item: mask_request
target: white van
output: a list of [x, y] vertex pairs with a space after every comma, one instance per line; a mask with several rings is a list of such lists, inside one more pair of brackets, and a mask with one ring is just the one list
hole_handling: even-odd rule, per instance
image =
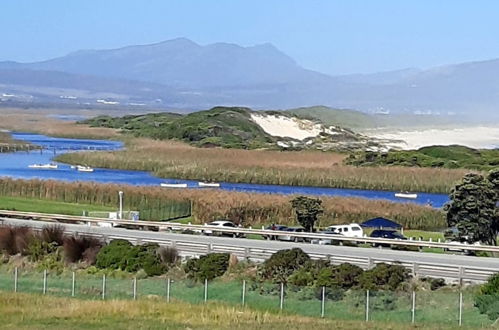
[[362, 238], [364, 235], [363, 230], [359, 225], [355, 223], [351, 223], [351, 224], [340, 225], [336, 225], [328, 227], [327, 230], [329, 230], [347, 237], [355, 237]]

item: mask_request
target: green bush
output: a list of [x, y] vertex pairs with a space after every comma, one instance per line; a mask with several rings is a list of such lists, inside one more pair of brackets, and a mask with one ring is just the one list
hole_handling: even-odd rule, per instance
[[363, 269], [358, 266], [347, 263], [342, 264], [338, 265], [331, 268], [332, 273], [330, 278], [330, 282], [326, 286], [342, 288], [343, 289], [349, 289], [358, 286], [361, 277], [364, 272]]
[[281, 250], [275, 253], [260, 266], [259, 271], [259, 277], [263, 280], [270, 280], [276, 283], [287, 283], [289, 277], [297, 270], [305, 266], [310, 260], [309, 256], [299, 248], [295, 248], [287, 250]]
[[119, 240], [114, 240], [109, 244], [100, 249], [96, 259], [96, 267], [103, 269], [107, 268], [112, 269], [120, 269], [125, 270], [127, 265], [127, 257], [133, 245], [129, 241], [123, 240], [117, 239]]
[[188, 277], [197, 281], [212, 280], [217, 277], [222, 276], [227, 270], [229, 265], [229, 261], [230, 255], [227, 253], [212, 253], [210, 254], [204, 255], [197, 259], [189, 259], [184, 267], [184, 271], [187, 273]]
[[362, 273], [359, 279], [359, 283], [362, 288], [372, 290], [395, 290], [404, 282], [409, 278], [409, 271], [404, 267], [400, 265], [396, 265], [390, 264], [380, 263], [373, 268]]
[[481, 287], [480, 292], [475, 298], [475, 306], [479, 309], [480, 313], [485, 314], [492, 320], [495, 320], [499, 318], [499, 274], [494, 274], [488, 281], [488, 282]]
[[46, 256], [57, 251], [59, 245], [54, 241], [50, 242], [50, 243], [37, 237], [33, 237], [28, 244], [26, 252], [30, 261], [38, 261], [42, 259]]
[[136, 272], [143, 269], [148, 276], [155, 276], [163, 274], [167, 271], [167, 267], [161, 260], [157, 252], [159, 248], [159, 245], [154, 243], [147, 243], [149, 244], [140, 245], [131, 247], [127, 256], [127, 264], [125, 270], [131, 272]]

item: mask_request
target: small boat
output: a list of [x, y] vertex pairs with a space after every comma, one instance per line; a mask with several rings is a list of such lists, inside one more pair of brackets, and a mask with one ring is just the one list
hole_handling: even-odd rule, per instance
[[166, 188], [187, 188], [187, 183], [161, 183], [160, 186]]
[[94, 172], [94, 169], [88, 166], [83, 166], [79, 165], [76, 167], [77, 171], [82, 172]]
[[218, 188], [220, 187], [220, 183], [208, 182], [198, 182], [198, 186], [200, 187], [213, 188]]
[[50, 163], [51, 164], [33, 164], [28, 166], [29, 168], [44, 169], [57, 169], [59, 165]]
[[419, 196], [415, 193], [402, 192], [398, 193], [395, 193], [395, 197], [400, 198], [411, 199], [415, 199]]

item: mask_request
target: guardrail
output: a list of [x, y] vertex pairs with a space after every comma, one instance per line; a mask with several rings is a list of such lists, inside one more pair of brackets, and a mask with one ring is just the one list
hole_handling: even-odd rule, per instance
[[286, 236], [298, 239], [305, 239], [309, 240], [316, 239], [330, 240], [340, 242], [352, 242], [370, 244], [381, 246], [382, 245], [413, 247], [441, 248], [452, 250], [482, 251], [487, 252], [499, 253], [499, 247], [497, 246], [447, 243], [430, 241], [402, 240], [365, 237], [347, 237], [339, 235], [331, 235], [316, 233], [296, 233], [283, 231], [259, 229], [247, 228], [237, 228], [202, 225], [182, 224], [171, 222], [140, 221], [122, 220], [114, 220], [81, 216], [77, 216], [54, 214], [0, 210], [0, 216], [14, 217], [28, 219], [54, 221], [64, 223], [83, 223], [101, 225], [106, 224], [116, 227], [147, 228], [152, 228], [160, 231], [171, 230], [190, 230], [195, 232], [204, 233], [205, 231], [234, 234], [234, 236], [251, 234], [254, 235], [260, 235], [265, 237]]

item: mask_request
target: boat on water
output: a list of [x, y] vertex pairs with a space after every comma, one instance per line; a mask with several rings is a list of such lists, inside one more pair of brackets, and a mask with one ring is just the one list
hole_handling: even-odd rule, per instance
[[28, 166], [29, 168], [44, 169], [57, 169], [59, 165], [51, 163], [49, 164], [32, 164]]
[[187, 188], [187, 183], [160, 183], [160, 186], [164, 188]]
[[210, 182], [198, 182], [198, 186], [200, 187], [213, 188], [218, 188], [220, 187], [220, 183]]
[[83, 166], [79, 165], [76, 167], [77, 171], [82, 172], [94, 172], [94, 169], [88, 166]]
[[395, 197], [399, 198], [412, 199], [416, 199], [418, 197], [417, 193], [401, 192], [397, 193], [395, 193]]

